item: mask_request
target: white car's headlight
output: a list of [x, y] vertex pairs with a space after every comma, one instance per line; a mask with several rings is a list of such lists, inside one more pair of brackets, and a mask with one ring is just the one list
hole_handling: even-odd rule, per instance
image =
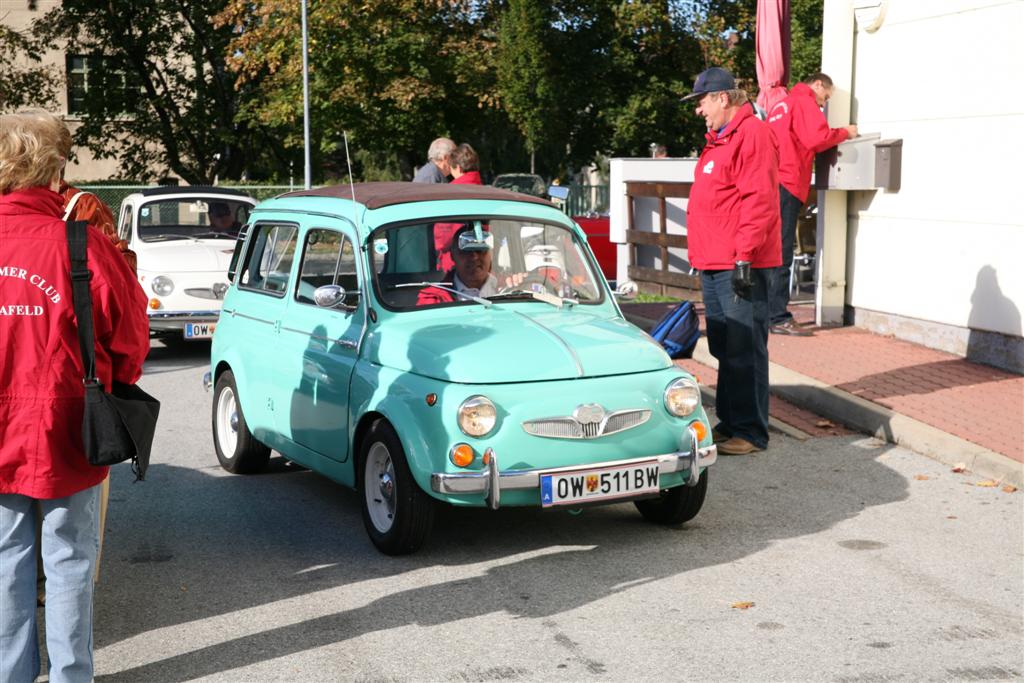
[[497, 413], [495, 405], [487, 398], [481, 395], [474, 395], [463, 401], [458, 410], [458, 423], [460, 428], [466, 435], [477, 437], [483, 436], [490, 432], [495, 426]]
[[696, 382], [688, 378], [678, 378], [669, 384], [665, 391], [664, 398], [666, 408], [671, 414], [681, 417], [686, 417], [695, 411], [701, 405], [700, 391]]
[[154, 278], [151, 283], [151, 288], [153, 292], [160, 296], [168, 296], [174, 291], [174, 283], [169, 277], [161, 275]]

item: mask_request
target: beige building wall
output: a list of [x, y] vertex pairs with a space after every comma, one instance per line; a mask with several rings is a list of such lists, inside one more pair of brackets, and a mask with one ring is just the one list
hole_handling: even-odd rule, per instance
[[[837, 84], [848, 84], [852, 102], [851, 119], [863, 133], [879, 132], [882, 139], [903, 139], [901, 187], [898, 192], [862, 191], [848, 193], [846, 303], [856, 310], [856, 323], [959, 354], [995, 353], [995, 357], [978, 359], [1021, 370], [1024, 366], [1021, 315], [1024, 310], [1024, 196], [1019, 181], [1024, 157], [1024, 90], [1018, 86], [1024, 69], [1024, 3], [993, 0], [826, 0], [824, 22], [843, 22], [854, 12], [852, 78], [837, 78]], [[845, 61], [829, 49], [847, 49], [841, 40], [823, 44], [823, 65]]]
[[[75, 159], [68, 164], [65, 175], [69, 181], [78, 183], [116, 178], [120, 175], [116, 159], [95, 159], [88, 150], [82, 147], [73, 148]], [[26, 31], [34, 20], [61, 4], [61, 0], [0, 0], [0, 24], [19, 31]], [[68, 114], [66, 78], [66, 51], [54, 49], [46, 52], [43, 57], [43, 64], [56, 66], [60, 81], [57, 85], [57, 102], [52, 111], [64, 118], [73, 134], [79, 123], [78, 119]]]

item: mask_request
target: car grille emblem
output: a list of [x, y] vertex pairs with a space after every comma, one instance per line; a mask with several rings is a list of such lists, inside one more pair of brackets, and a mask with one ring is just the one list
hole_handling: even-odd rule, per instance
[[549, 417], [525, 421], [521, 424], [526, 432], [533, 435], [550, 438], [575, 439], [594, 439], [636, 427], [648, 421], [651, 411], [647, 409], [631, 409], [608, 412], [599, 404], [580, 404], [573, 412], [572, 416], [563, 416]]

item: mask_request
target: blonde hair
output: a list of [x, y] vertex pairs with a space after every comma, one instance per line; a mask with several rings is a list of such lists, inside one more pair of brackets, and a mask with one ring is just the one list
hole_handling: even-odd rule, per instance
[[58, 177], [65, 163], [66, 153], [70, 151], [70, 134], [65, 124], [54, 115], [41, 111], [24, 111], [0, 116], [0, 194], [38, 186], [48, 186]]

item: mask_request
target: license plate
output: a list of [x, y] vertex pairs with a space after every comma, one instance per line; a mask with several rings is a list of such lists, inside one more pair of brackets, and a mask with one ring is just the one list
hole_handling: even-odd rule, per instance
[[184, 329], [184, 337], [187, 339], [208, 339], [212, 337], [216, 323], [186, 323]]
[[575, 504], [635, 496], [659, 492], [659, 467], [656, 460], [634, 464], [582, 470], [543, 473], [540, 478], [542, 507], [571, 504]]

